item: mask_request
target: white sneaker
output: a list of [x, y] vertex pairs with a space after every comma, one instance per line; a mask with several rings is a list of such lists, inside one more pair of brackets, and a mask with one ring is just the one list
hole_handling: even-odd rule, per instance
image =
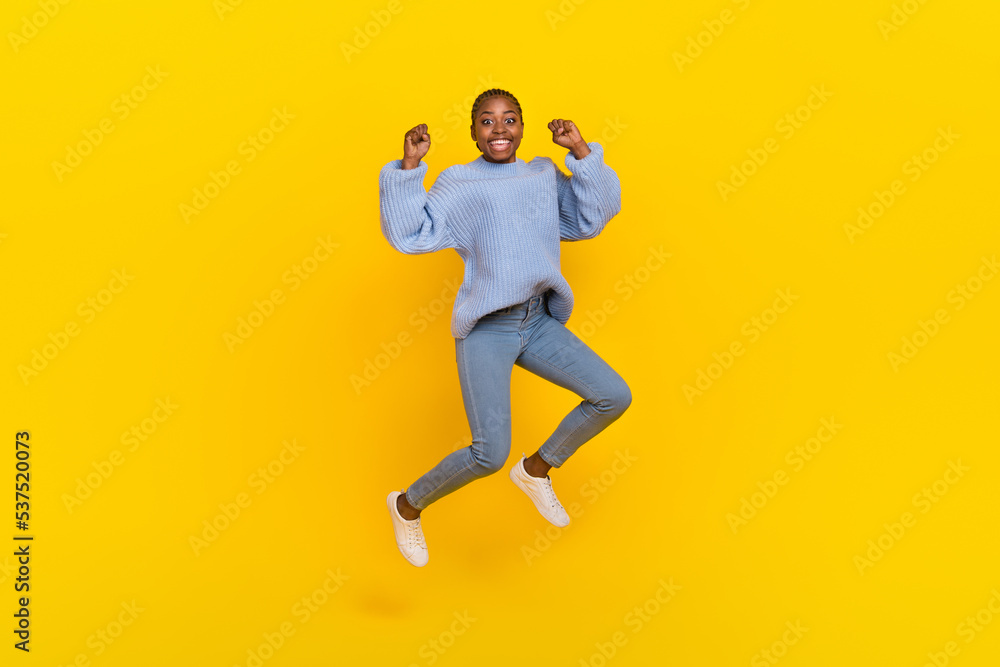
[[551, 478], [547, 475], [543, 478], [534, 477], [528, 474], [524, 468], [525, 456], [522, 452], [522, 457], [510, 470], [510, 478], [517, 487], [527, 494], [543, 517], [555, 526], [564, 527], [570, 523], [570, 517], [558, 500], [552, 488]]
[[428, 552], [421, 526], [421, 517], [411, 520], [405, 520], [399, 513], [397, 507], [397, 498], [404, 492], [398, 491], [391, 491], [387, 498], [387, 504], [391, 517], [397, 545], [404, 558], [414, 566], [421, 567], [428, 563]]

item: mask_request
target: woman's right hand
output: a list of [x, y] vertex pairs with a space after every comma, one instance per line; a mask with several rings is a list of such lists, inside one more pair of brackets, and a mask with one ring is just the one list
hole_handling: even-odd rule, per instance
[[404, 169], [411, 169], [416, 167], [424, 156], [428, 153], [430, 146], [430, 136], [427, 130], [427, 124], [422, 123], [409, 130], [404, 136], [404, 156], [402, 160]]

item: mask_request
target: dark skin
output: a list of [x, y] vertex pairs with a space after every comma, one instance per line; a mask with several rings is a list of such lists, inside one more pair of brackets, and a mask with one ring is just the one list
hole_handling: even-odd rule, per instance
[[[471, 135], [487, 161], [498, 163], [515, 163], [516, 151], [520, 144], [524, 128], [520, 116], [514, 104], [506, 97], [494, 96], [482, 102], [477, 112], [476, 123], [471, 128]], [[572, 120], [553, 119], [548, 125], [554, 143], [572, 152], [576, 159], [581, 159], [591, 152]], [[430, 148], [430, 138], [426, 124], [419, 124], [404, 134], [404, 155], [402, 162], [402, 169], [412, 169], [417, 167]], [[523, 461], [525, 470], [532, 477], [545, 478], [552, 466], [544, 461], [537, 451]], [[397, 510], [404, 519], [413, 520], [419, 517], [422, 511], [411, 506], [407, 500], [404, 492], [397, 497]], [[506, 146], [496, 140], [510, 141]]]
[[[499, 163], [512, 163], [516, 161], [516, 151], [521, 141], [524, 129], [520, 116], [515, 107], [506, 97], [494, 96], [482, 102], [477, 112], [476, 124], [471, 127], [471, 136], [476, 142], [487, 161]], [[581, 159], [590, 153], [589, 147], [572, 120], [554, 119], [546, 125], [552, 133], [552, 142], [572, 152], [576, 159]], [[430, 149], [430, 137], [427, 124], [419, 124], [404, 134], [404, 155], [402, 159], [402, 169], [414, 169]], [[512, 143], [506, 148], [489, 142], [497, 139], [508, 139]]]

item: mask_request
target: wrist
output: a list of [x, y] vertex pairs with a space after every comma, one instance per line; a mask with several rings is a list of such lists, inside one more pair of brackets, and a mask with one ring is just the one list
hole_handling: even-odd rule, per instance
[[413, 159], [403, 158], [401, 161], [401, 168], [405, 170], [413, 169], [419, 166], [419, 159]]
[[576, 159], [581, 159], [587, 156], [591, 151], [588, 145], [585, 141], [582, 141], [578, 144], [573, 146], [570, 150]]

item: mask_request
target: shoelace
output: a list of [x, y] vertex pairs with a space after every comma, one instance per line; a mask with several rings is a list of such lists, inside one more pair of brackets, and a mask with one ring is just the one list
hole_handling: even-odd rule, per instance
[[553, 508], [562, 508], [556, 496], [552, 487], [552, 483], [550, 478], [546, 477], [547, 478], [542, 478], [543, 486], [550, 505]]
[[408, 543], [411, 546], [418, 546], [426, 548], [424, 537], [420, 528], [420, 516], [413, 522], [406, 522]]

